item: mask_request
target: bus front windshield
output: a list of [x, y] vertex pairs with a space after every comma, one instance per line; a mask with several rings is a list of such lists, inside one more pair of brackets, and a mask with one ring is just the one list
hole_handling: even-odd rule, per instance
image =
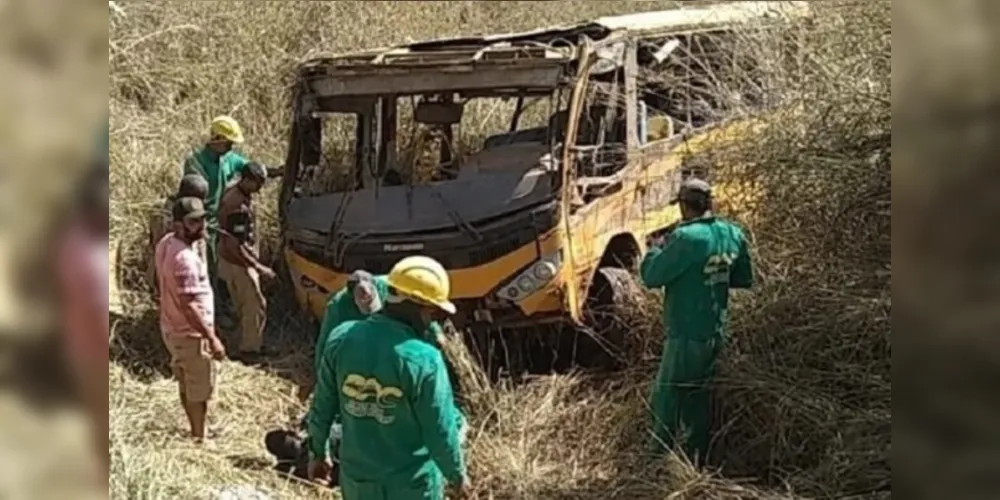
[[552, 150], [561, 142], [566, 120], [567, 93], [559, 90], [547, 92], [522, 90], [473, 95], [449, 94], [413, 96], [382, 96], [365, 100], [338, 98], [312, 113], [315, 130], [308, 133], [305, 171], [299, 181], [300, 193], [309, 196], [403, 185], [416, 186], [471, 178], [496, 172], [526, 172], [537, 169], [555, 171]]

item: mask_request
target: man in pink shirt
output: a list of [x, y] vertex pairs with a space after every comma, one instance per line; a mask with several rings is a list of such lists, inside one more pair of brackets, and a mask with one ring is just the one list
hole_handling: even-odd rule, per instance
[[93, 439], [106, 478], [110, 458], [107, 452], [109, 423], [107, 411], [108, 395], [109, 304], [108, 289], [109, 259], [108, 176], [106, 167], [94, 169], [85, 177], [76, 209], [61, 233], [56, 248], [55, 268], [58, 281], [64, 352], [69, 363], [77, 391], [91, 420]]
[[214, 392], [215, 372], [213, 361], [225, 359], [225, 349], [214, 328], [214, 298], [209, 279], [207, 265], [195, 247], [195, 243], [206, 237], [206, 210], [201, 199], [189, 197], [178, 198], [173, 207], [174, 232], [166, 234], [157, 244], [155, 258], [159, 289], [160, 325], [164, 342], [172, 357], [171, 367], [180, 387], [180, 398], [191, 427], [191, 435], [199, 444], [205, 440], [207, 406]]

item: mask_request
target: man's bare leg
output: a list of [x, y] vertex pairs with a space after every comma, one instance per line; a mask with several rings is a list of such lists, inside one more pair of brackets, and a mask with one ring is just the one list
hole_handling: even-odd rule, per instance
[[191, 437], [199, 441], [204, 440], [205, 436], [207, 407], [207, 403], [191, 403], [182, 391], [181, 396], [181, 401], [190, 426]]
[[192, 426], [192, 437], [199, 442], [204, 441], [206, 434], [206, 426], [207, 402], [202, 402], [198, 403], [189, 403], [189, 410]]

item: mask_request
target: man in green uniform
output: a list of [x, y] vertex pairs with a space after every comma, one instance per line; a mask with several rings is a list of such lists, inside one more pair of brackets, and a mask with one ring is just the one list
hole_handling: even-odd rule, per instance
[[750, 288], [754, 282], [748, 244], [741, 229], [732, 223], [717, 217], [712, 212], [711, 186], [701, 179], [692, 179], [684, 182], [674, 203], [680, 203], [682, 220], [664, 242], [661, 237], [650, 241], [650, 248], [641, 265], [641, 279], [648, 289], [663, 289], [665, 293], [663, 317], [668, 332], [657, 380], [651, 399], [657, 452], [662, 452], [664, 444], [668, 446], [679, 444], [691, 460], [705, 459], [710, 441], [710, 394], [708, 386], [714, 376], [716, 360], [725, 341], [725, 325], [731, 288]]
[[320, 327], [315, 350], [315, 373], [319, 372], [321, 356], [323, 352], [323, 348], [332, 331], [338, 326], [344, 322], [364, 319], [381, 309], [388, 294], [388, 284], [385, 276], [374, 276], [366, 271], [358, 270], [349, 276], [346, 286], [331, 297], [327, 304], [326, 310]]
[[[315, 346], [314, 361], [314, 374], [318, 374], [325, 344], [331, 333], [336, 327], [345, 322], [364, 319], [381, 309], [387, 299], [389, 287], [386, 276], [374, 276], [365, 270], [358, 270], [351, 274], [344, 288], [332, 295], [327, 304]], [[439, 337], [444, 332], [439, 322], [432, 321], [428, 328], [426, 338], [437, 346]], [[299, 395], [303, 402], [307, 400], [314, 387], [308, 387]]]
[[[388, 294], [388, 284], [384, 275], [376, 277], [363, 270], [358, 270], [351, 274], [344, 288], [332, 296], [328, 302], [315, 344], [313, 380], [303, 385], [299, 393], [300, 402], [306, 402], [315, 389], [315, 378], [320, 372], [324, 349], [332, 331], [345, 322], [364, 319], [381, 309]], [[336, 443], [340, 438], [340, 422], [335, 420], [331, 440], [328, 449], [330, 453], [336, 455], [338, 448]], [[307, 418], [303, 418], [301, 426], [304, 431], [308, 432]], [[308, 447], [309, 438], [305, 438]]]
[[339, 452], [342, 495], [345, 500], [371, 500], [444, 499], [445, 481], [462, 490], [468, 485], [462, 442], [462, 417], [457, 407], [442, 353], [424, 334], [431, 323], [456, 312], [455, 306], [449, 300], [450, 284], [447, 273], [439, 263], [427, 257], [413, 256], [404, 259], [395, 265], [386, 278], [390, 289], [384, 310], [364, 320], [344, 322], [334, 330], [324, 347], [315, 395], [308, 417], [311, 478], [325, 478], [332, 467], [326, 446], [334, 421], [341, 421], [343, 434]]
[[[315, 346], [314, 363], [314, 380], [302, 388], [299, 394], [301, 402], [306, 402], [315, 389], [315, 377], [321, 370], [324, 348], [333, 331], [344, 322], [362, 320], [381, 310], [387, 299], [389, 286], [385, 275], [375, 276], [365, 270], [358, 270], [351, 274], [344, 288], [332, 296], [327, 305]], [[424, 339], [440, 348], [439, 338], [444, 333], [439, 321], [432, 321], [428, 327]], [[338, 443], [342, 435], [340, 422], [335, 420], [328, 449], [331, 454], [336, 455], [339, 449]], [[454, 369], [449, 365], [449, 376], [454, 387], [457, 382], [454, 375]], [[307, 420], [303, 419], [302, 430], [308, 432]], [[305, 442], [308, 447], [309, 438]]]
[[192, 152], [185, 160], [183, 167], [183, 175], [198, 174], [205, 178], [208, 184], [208, 193], [205, 199], [205, 206], [208, 216], [206, 221], [208, 225], [208, 263], [211, 278], [214, 284], [217, 275], [218, 253], [217, 249], [218, 229], [218, 209], [222, 194], [226, 188], [250, 162], [244, 157], [233, 150], [234, 145], [244, 143], [243, 131], [236, 120], [228, 116], [219, 116], [212, 120], [209, 129], [209, 139], [203, 147]]

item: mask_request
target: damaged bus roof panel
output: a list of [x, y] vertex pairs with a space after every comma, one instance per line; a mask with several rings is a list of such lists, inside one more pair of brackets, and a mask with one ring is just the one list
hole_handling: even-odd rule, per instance
[[484, 63], [515, 59], [521, 62], [541, 58], [559, 58], [570, 55], [563, 52], [568, 46], [577, 44], [583, 36], [595, 42], [611, 38], [614, 33], [628, 33], [652, 36], [718, 29], [740, 24], [777, 18], [805, 17], [810, 12], [807, 1], [745, 1], [605, 17], [586, 22], [545, 28], [524, 32], [490, 35], [451, 37], [337, 55], [325, 54], [311, 58], [303, 63], [302, 68], [307, 71], [319, 67], [343, 69], [362, 66], [408, 65], [430, 63], [460, 63], [473, 62]]
[[300, 66], [299, 75], [312, 93], [320, 97], [392, 94], [415, 94], [438, 91], [466, 91], [496, 88], [500, 81], [505, 88], [551, 89], [561, 84], [569, 63], [577, 57], [576, 45], [587, 39], [597, 42], [613, 40], [627, 34], [662, 36], [724, 28], [743, 23], [762, 22], [772, 18], [802, 17], [809, 13], [808, 2], [748, 1], [599, 18], [588, 22], [518, 33], [440, 39], [341, 55], [325, 55], [311, 58]]

